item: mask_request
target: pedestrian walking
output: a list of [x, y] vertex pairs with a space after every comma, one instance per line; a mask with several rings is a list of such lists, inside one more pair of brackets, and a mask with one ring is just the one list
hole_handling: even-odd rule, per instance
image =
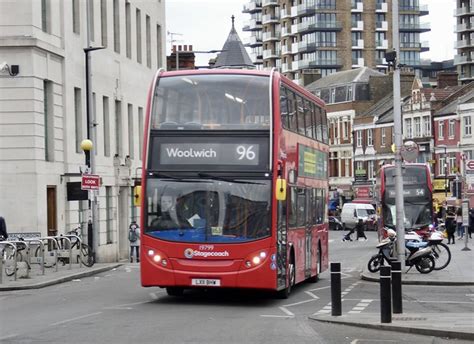
[[447, 217], [446, 215], [445, 227], [446, 233], [447, 231], [448, 244], [455, 244], [455, 238], [456, 224], [454, 215], [452, 212], [448, 212]]
[[356, 228], [351, 228], [344, 236], [342, 240], [343, 242], [348, 241], [353, 241], [351, 237], [351, 235], [354, 233], [355, 229]]
[[136, 259], [137, 264], [140, 260], [139, 258], [140, 236], [140, 230], [138, 224], [134, 221], [133, 220], [129, 227], [129, 236], [128, 238], [130, 242], [130, 262], [133, 263], [133, 252], [135, 249]]
[[6, 240], [8, 237], [7, 228], [6, 223], [4, 217], [0, 216], [0, 241], [2, 240]]
[[463, 237], [464, 232], [463, 227], [462, 211], [461, 208], [458, 208], [456, 212], [456, 229], [458, 237], [458, 240], [461, 240]]
[[472, 239], [472, 233], [474, 230], [474, 208], [470, 208], [469, 213], [469, 219], [468, 234], [470, 239]]
[[359, 238], [364, 238], [366, 241], [367, 239], [367, 238], [365, 234], [366, 224], [367, 226], [366, 221], [362, 220], [364, 219], [359, 219], [357, 224], [356, 227], [356, 231], [357, 235], [356, 240], [359, 240]]

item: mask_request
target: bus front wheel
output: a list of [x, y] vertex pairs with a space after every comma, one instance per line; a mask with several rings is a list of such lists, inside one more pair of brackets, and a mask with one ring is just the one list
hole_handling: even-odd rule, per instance
[[284, 289], [278, 292], [278, 297], [281, 299], [286, 299], [290, 296], [292, 289], [292, 288], [295, 284], [296, 277], [295, 266], [294, 262], [292, 259], [288, 265], [288, 272], [289, 276], [288, 281], [288, 286]]

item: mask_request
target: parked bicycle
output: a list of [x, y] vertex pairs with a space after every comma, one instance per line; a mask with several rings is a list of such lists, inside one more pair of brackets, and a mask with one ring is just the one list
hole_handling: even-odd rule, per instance
[[[92, 267], [95, 262], [93, 251], [91, 247], [87, 243], [82, 242], [82, 237], [81, 228], [80, 226], [58, 237], [57, 236], [58, 250], [68, 251], [70, 248], [73, 252], [77, 251], [80, 253], [76, 255], [76, 262], [79, 263], [79, 259], [86, 267]], [[64, 265], [69, 264], [69, 257], [58, 257], [57, 261], [62, 263]], [[35, 252], [35, 256], [37, 257], [41, 255], [41, 249], [42, 248], [38, 247]], [[44, 265], [47, 267], [51, 267], [56, 265], [52, 262]]]
[[413, 232], [409, 232], [405, 235], [405, 239], [415, 241], [421, 241], [425, 242], [427, 246], [431, 247], [432, 251], [433, 258], [435, 259], [435, 266], [434, 270], [441, 270], [448, 266], [451, 260], [451, 253], [449, 248], [444, 242], [443, 244], [444, 237], [441, 231], [437, 230], [431, 225], [422, 229], [417, 229], [415, 228]]

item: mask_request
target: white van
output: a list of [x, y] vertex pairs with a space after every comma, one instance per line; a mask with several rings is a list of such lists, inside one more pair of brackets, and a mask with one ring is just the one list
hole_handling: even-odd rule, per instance
[[368, 224], [372, 223], [372, 225], [375, 220], [376, 214], [375, 208], [370, 204], [358, 203], [344, 203], [341, 214], [341, 220], [344, 228], [349, 229], [355, 228], [356, 224], [358, 223], [359, 219], [363, 219], [363, 220], [368, 222]]

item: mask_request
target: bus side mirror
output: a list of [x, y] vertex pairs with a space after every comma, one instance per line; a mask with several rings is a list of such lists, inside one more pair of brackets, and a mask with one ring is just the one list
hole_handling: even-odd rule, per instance
[[286, 199], [286, 195], [287, 183], [285, 179], [279, 178], [276, 180], [275, 195], [277, 200], [280, 201], [285, 201]]
[[139, 185], [134, 187], [134, 206], [139, 207], [141, 206], [141, 185]]

